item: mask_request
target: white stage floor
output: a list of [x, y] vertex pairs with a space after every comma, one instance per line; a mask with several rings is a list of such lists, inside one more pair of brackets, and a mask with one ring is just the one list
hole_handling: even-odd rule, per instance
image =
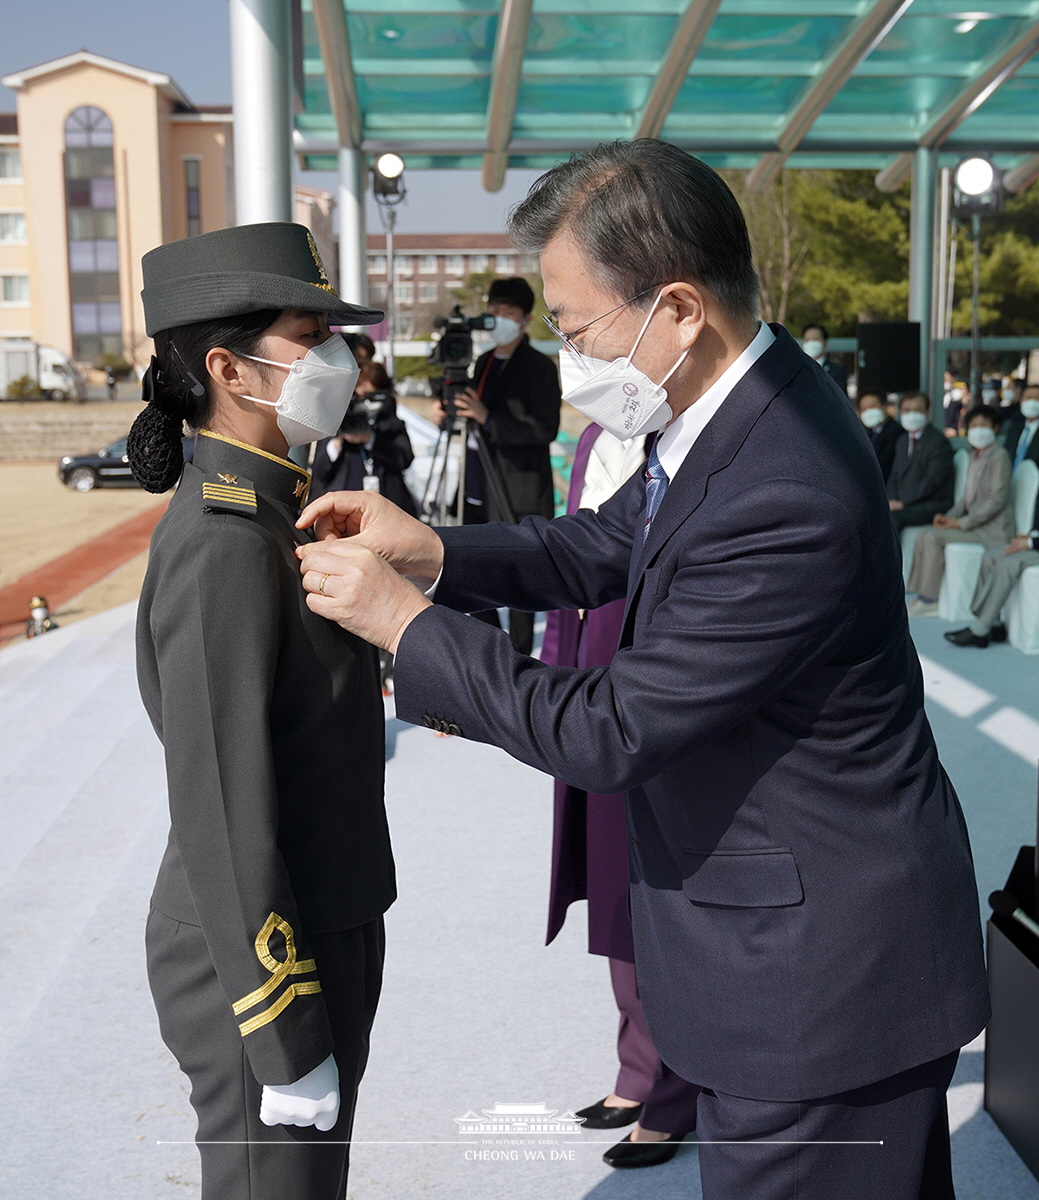
[[[161, 752], [138, 700], [133, 664], [133, 604], [0, 652], [0, 802], [6, 848], [0, 866], [5, 932], [5, 983], [0, 992], [0, 1146], [0, 1194], [7, 1200], [163, 1200], [196, 1195], [198, 1175], [186, 1086], [159, 1037], [144, 974], [142, 941], [148, 898], [167, 826]], [[543, 1143], [525, 1137], [516, 1160], [471, 1161], [453, 1119], [501, 1103], [542, 1103], [561, 1112], [597, 1101], [613, 1088], [615, 1017], [604, 960], [586, 955], [583, 906], [575, 906], [560, 938], [543, 947], [551, 828], [551, 781], [494, 750], [388, 719], [388, 802], [401, 894], [387, 918], [387, 972], [370, 1063], [358, 1104], [350, 1195], [355, 1200], [396, 1200], [419, 1193], [468, 1200], [697, 1200], [700, 1194], [694, 1144], [683, 1148], [669, 1165], [636, 1172], [611, 1172], [599, 1155], [615, 1139], [593, 1130]], [[933, 672], [933, 717], [947, 767], [962, 796], [974, 839], [982, 898], [1002, 883], [1020, 844], [1034, 838], [1036, 784], [1032, 737], [1039, 732], [1035, 664], [1010, 650], [957, 651], [941, 642], [942, 624], [933, 620], [913, 623], [922, 652], [953, 676]], [[950, 1098], [958, 1200], [1038, 1200], [1039, 1187], [981, 1108], [982, 1053], [973, 1045], [963, 1054]]]

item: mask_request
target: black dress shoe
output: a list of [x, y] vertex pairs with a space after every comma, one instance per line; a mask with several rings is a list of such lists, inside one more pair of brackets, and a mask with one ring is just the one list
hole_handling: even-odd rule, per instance
[[629, 1134], [624, 1140], [609, 1149], [603, 1156], [603, 1161], [614, 1168], [623, 1169], [649, 1167], [669, 1162], [675, 1155], [684, 1135], [669, 1135], [665, 1141], [645, 1142], [632, 1142]]
[[990, 634], [980, 637], [974, 634], [968, 626], [960, 630], [945, 632], [944, 637], [953, 644], [960, 646], [973, 646], [979, 648], [986, 648], [990, 641]]
[[990, 641], [994, 643], [1000, 643], [1008, 641], [1007, 626], [1002, 623], [998, 623], [991, 628], [989, 635]]
[[578, 1111], [575, 1115], [584, 1118], [583, 1128], [608, 1130], [621, 1128], [636, 1122], [644, 1105], [608, 1107], [601, 1101]]

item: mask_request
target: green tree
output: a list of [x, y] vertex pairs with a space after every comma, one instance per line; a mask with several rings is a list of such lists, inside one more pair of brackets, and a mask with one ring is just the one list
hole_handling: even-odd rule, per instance
[[771, 186], [759, 192], [748, 192], [745, 172], [725, 173], [745, 212], [762, 288], [762, 316], [797, 330], [811, 322], [822, 322], [834, 336], [851, 335], [860, 319], [904, 319], [908, 302], [909, 184], [893, 195], [877, 192], [871, 171], [784, 170]]

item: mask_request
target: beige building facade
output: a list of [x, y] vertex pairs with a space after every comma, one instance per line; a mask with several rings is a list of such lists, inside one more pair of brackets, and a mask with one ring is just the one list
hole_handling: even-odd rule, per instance
[[[122, 359], [139, 368], [147, 365], [153, 348], [143, 329], [141, 256], [162, 243], [234, 225], [233, 117], [229, 107], [195, 106], [169, 76], [82, 51], [5, 77], [3, 82], [17, 93], [17, 114], [0, 114], [0, 349], [26, 339], [56, 348], [82, 364], [102, 365]], [[328, 268], [334, 272], [336, 257], [332, 223], [333, 198], [329, 192], [300, 186], [296, 193], [295, 218], [312, 229]]]

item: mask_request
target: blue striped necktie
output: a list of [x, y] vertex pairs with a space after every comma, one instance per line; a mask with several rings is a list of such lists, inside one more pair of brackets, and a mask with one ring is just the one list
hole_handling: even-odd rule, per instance
[[659, 508], [668, 487], [669, 479], [660, 461], [655, 443], [647, 464], [645, 475], [646, 489], [646, 513], [643, 540], [647, 538], [651, 523]]

